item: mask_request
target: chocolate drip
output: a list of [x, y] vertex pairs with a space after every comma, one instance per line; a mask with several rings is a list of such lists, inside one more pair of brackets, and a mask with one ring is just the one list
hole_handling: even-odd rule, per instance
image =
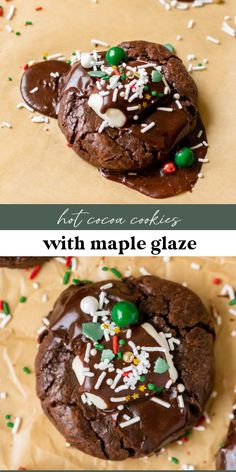
[[[27, 69], [22, 77], [21, 86], [21, 93], [26, 103], [36, 111], [42, 114], [50, 117], [57, 118], [58, 114], [58, 108], [60, 84], [63, 75], [68, 73], [71, 67], [65, 62], [54, 60], [37, 63]], [[39, 89], [35, 91], [34, 89]]]
[[[176, 168], [175, 174], [167, 175], [162, 174], [160, 164], [148, 169], [135, 174], [136, 175], [126, 174], [116, 174], [100, 169], [101, 174], [106, 178], [113, 181], [121, 183], [150, 197], [155, 198], [164, 198], [173, 196], [186, 191], [191, 191], [198, 178], [202, 164], [199, 160], [204, 158], [207, 152], [207, 148], [205, 145], [194, 150], [195, 162], [190, 168]], [[199, 116], [197, 125], [194, 131], [193, 131], [177, 146], [179, 147], [190, 146], [188, 147], [194, 146], [200, 142], [197, 136], [200, 130], [204, 130], [201, 139], [206, 141], [206, 134], [201, 120]], [[170, 159], [174, 160], [174, 150], [172, 156], [171, 154]]]

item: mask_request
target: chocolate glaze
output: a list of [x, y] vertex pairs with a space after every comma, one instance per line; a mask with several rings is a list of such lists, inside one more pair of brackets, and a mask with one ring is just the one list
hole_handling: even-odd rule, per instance
[[[164, 84], [162, 82], [152, 84], [152, 90], [164, 96], [146, 100], [147, 105], [145, 109], [141, 109], [136, 111], [127, 111], [127, 107], [135, 106], [140, 106], [143, 100], [135, 99], [131, 104], [119, 96], [115, 103], [112, 102], [112, 93], [108, 96], [103, 97], [103, 102], [101, 112], [104, 113], [110, 108], [117, 108], [123, 112], [126, 117], [127, 121], [122, 130], [126, 131], [130, 131], [139, 139], [143, 141], [146, 145], [155, 147], [157, 159], [164, 158], [176, 144], [194, 128], [196, 121], [195, 115], [191, 116], [187, 105], [183, 99], [183, 110], [178, 108], [173, 98], [174, 90], [170, 89], [170, 94], [164, 95]], [[71, 69], [68, 75], [64, 77], [63, 84], [61, 88], [61, 96], [68, 94], [69, 99], [73, 100], [73, 94], [80, 98], [88, 98], [93, 93], [98, 93], [99, 91], [96, 86], [96, 80], [88, 75], [88, 70], [84, 69], [78, 62]], [[157, 122], [157, 126], [146, 133], [141, 133], [141, 123], [145, 122], [148, 124], [153, 121]], [[129, 61], [127, 66], [134, 67], [142, 65], [145, 61]], [[155, 109], [158, 107], [169, 107], [175, 110], [172, 112], [167, 112]], [[139, 119], [134, 122], [133, 115], [138, 115]], [[146, 68], [147, 73], [151, 73], [152, 68]], [[125, 80], [121, 82], [126, 85], [129, 80]], [[104, 59], [104, 54], [101, 52], [101, 59]], [[105, 91], [105, 86], [100, 88]], [[124, 68], [124, 74], [128, 70]], [[151, 95], [147, 90], [147, 96]], [[72, 139], [69, 143], [73, 145]]]
[[216, 462], [216, 469], [219, 470], [236, 470], [236, 416], [230, 423], [230, 424], [225, 444], [219, 451], [217, 455]]
[[[68, 310], [64, 316], [60, 317], [59, 322], [51, 319], [50, 324], [50, 328], [54, 333], [66, 329], [69, 334], [69, 338], [72, 345], [77, 336], [79, 336], [79, 344], [77, 339], [78, 348], [75, 349], [76, 353], [83, 362], [87, 344], [91, 341], [82, 336], [82, 323], [91, 322], [91, 316], [84, 314], [80, 307], [81, 300], [88, 295], [92, 295], [99, 299], [99, 284], [93, 288], [86, 287], [80, 290], [76, 298], [76, 305], [73, 304], [73, 309], [69, 306]], [[116, 393], [104, 382], [98, 393], [94, 388], [96, 383], [101, 372], [100, 370], [94, 370], [94, 364], [100, 363], [101, 351], [98, 350], [96, 355], [90, 358], [90, 362], [85, 366], [95, 373], [94, 377], [89, 377], [85, 378], [83, 385], [77, 388], [81, 393], [86, 392], [90, 392], [101, 396], [107, 404], [109, 409], [113, 409], [117, 406], [109, 400], [111, 396], [115, 397], [126, 396], [136, 393], [138, 393], [141, 400], [154, 394], [148, 390], [141, 392], [137, 388], [131, 392], [130, 389], [125, 389], [120, 393]], [[157, 342], [142, 328], [136, 326], [132, 328], [132, 339], [136, 345], [153, 347], [158, 346]], [[170, 378], [168, 372], [164, 374], [158, 375], [151, 370], [146, 376], [145, 383], [154, 383], [158, 387], [164, 387]], [[125, 344], [120, 351], [124, 353], [131, 350], [126, 337], [127, 329], [121, 329], [121, 337], [126, 340]], [[157, 357], [161, 357], [165, 359], [163, 352], [150, 352], [150, 361], [153, 366]], [[113, 305], [122, 299], [116, 295], [111, 297], [110, 302], [104, 309], [111, 310]], [[130, 365], [124, 363], [123, 360], [115, 359], [115, 367], [118, 368], [128, 367]], [[105, 349], [112, 349], [112, 336], [109, 341], [102, 340]], [[111, 372], [108, 377], [114, 379], [117, 372]], [[125, 299], [131, 301], [129, 296]], [[143, 383], [139, 381], [138, 386]], [[130, 401], [132, 402], [132, 397]]]
[[[161, 173], [161, 166], [157, 167], [157, 166], [139, 172], [135, 175], [111, 173], [100, 168], [100, 173], [107, 179], [123, 184], [148, 196], [154, 198], [164, 198], [173, 196], [186, 191], [191, 191], [194, 185], [198, 179], [198, 175], [201, 169], [202, 163], [197, 160], [206, 156], [207, 150], [206, 145], [194, 150], [195, 162], [190, 168], [176, 168], [175, 174], [168, 175]], [[174, 154], [177, 150], [179, 148], [186, 146], [190, 147], [199, 143], [197, 135], [200, 130], [204, 130], [200, 140], [206, 140], [206, 135], [204, 127], [200, 117], [199, 116], [196, 128], [182, 141], [181, 141], [171, 157], [170, 160], [174, 160]]]
[[[173, 359], [179, 375], [176, 383], [183, 382], [186, 389], [183, 394], [185, 407], [180, 410], [176, 398], [176, 385], [155, 395], [161, 399], [170, 403], [171, 407], [167, 409], [151, 400], [149, 396], [127, 401], [122, 411], [116, 408], [117, 404], [110, 409], [101, 410], [92, 405], [82, 404], [81, 395], [83, 389], [79, 384], [72, 367], [72, 362], [76, 355], [82, 358], [88, 340], [82, 334], [82, 322], [91, 321], [91, 317], [83, 313], [80, 308], [82, 298], [89, 295], [97, 297], [104, 282], [83, 286], [71, 286], [61, 294], [49, 316], [49, 327], [40, 337], [40, 346], [36, 361], [37, 390], [45, 412], [70, 444], [87, 453], [103, 458], [118, 460], [133, 456], [138, 457], [158, 451], [164, 444], [184, 434], [198, 419], [210, 394], [213, 384], [213, 335], [210, 318], [198, 297], [191, 291], [177, 284], [153, 277], [141, 277], [137, 279], [127, 279], [123, 281], [112, 280], [113, 287], [105, 290], [109, 301], [107, 307], [111, 308], [116, 301], [128, 300], [137, 305], [141, 316], [140, 323], [150, 322], [157, 332], [162, 331], [180, 339], [180, 344], [173, 353]], [[153, 342], [140, 326], [132, 327], [133, 335], [140, 344]], [[141, 421], [123, 429], [118, 425], [124, 420], [123, 415], [140, 416]], [[108, 388], [104, 387], [94, 391], [94, 380], [85, 386], [98, 395], [108, 398]], [[161, 379], [163, 383], [168, 379], [168, 374], [163, 374]], [[191, 370], [194, 364], [194, 375]]]
[[[37, 63], [27, 69], [24, 74], [21, 81], [21, 93], [26, 103], [36, 111], [42, 114], [50, 117], [57, 118], [59, 97], [59, 87], [62, 76], [70, 71], [70, 67], [66, 62], [55, 60], [51, 60]], [[30, 93], [36, 86], [39, 90], [33, 93]], [[59, 73], [60, 77], [53, 77], [52, 74]]]

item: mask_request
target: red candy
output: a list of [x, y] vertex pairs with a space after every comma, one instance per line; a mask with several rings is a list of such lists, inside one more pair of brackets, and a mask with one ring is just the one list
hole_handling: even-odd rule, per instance
[[213, 279], [213, 284], [218, 285], [222, 282], [221, 281], [220, 279], [216, 277], [216, 278]]
[[176, 168], [174, 163], [170, 161], [168, 162], [167, 162], [162, 166], [161, 170], [163, 174], [171, 174], [175, 172]]
[[0, 17], [3, 16], [3, 12], [4, 14], [2, 6], [0, 6]]

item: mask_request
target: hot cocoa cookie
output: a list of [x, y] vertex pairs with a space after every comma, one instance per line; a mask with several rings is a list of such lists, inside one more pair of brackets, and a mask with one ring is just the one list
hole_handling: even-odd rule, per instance
[[234, 410], [234, 417], [231, 421], [229, 427], [228, 433], [225, 442], [223, 446], [219, 451], [217, 455], [216, 464], [216, 469], [219, 470], [236, 470], [236, 410]]
[[48, 260], [48, 258], [44, 257], [0, 257], [0, 267], [5, 267], [21, 269], [23, 268], [34, 267], [34, 266], [43, 264], [44, 262]]
[[49, 316], [49, 327], [42, 333], [36, 363], [37, 392], [45, 413], [70, 444], [87, 453], [100, 458], [120, 460], [130, 457], [139, 457], [157, 452], [165, 444], [181, 436], [199, 420], [212, 389], [214, 374], [213, 346], [214, 334], [211, 317], [198, 297], [191, 291], [178, 284], [151, 276], [130, 278], [119, 281], [109, 281], [70, 287], [61, 294]]
[[171, 45], [163, 46], [145, 41], [130, 41], [109, 49], [106, 53], [102, 52], [82, 53], [80, 59], [76, 58], [71, 68], [65, 63], [65, 73], [61, 64], [57, 72], [56, 61], [48, 61], [34, 65], [24, 72], [21, 87], [22, 95], [26, 102], [37, 111], [50, 116], [58, 116], [59, 125], [69, 144], [82, 158], [98, 168], [105, 177], [121, 182], [150, 196], [160, 198], [177, 194], [185, 190], [190, 190], [196, 181], [201, 165], [201, 160], [206, 154], [207, 145], [204, 127], [200, 119], [197, 107], [197, 88], [192, 78], [188, 73], [182, 62], [174, 53]]

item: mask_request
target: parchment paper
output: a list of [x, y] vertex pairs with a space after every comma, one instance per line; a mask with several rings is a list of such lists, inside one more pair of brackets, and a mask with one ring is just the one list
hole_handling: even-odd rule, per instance
[[[215, 349], [216, 359], [216, 385], [217, 397], [209, 402], [208, 413], [211, 420], [210, 424], [204, 423], [205, 431], [193, 431], [188, 442], [182, 445], [175, 443], [168, 446], [160, 456], [135, 460], [127, 460], [123, 462], [108, 462], [93, 458], [65, 445], [65, 441], [44, 415], [35, 393], [34, 360], [37, 349], [37, 331], [41, 324], [41, 320], [52, 307], [56, 298], [63, 289], [62, 280], [66, 268], [54, 259], [45, 264], [34, 281], [29, 281], [29, 272], [17, 270], [1, 269], [0, 274], [1, 299], [9, 303], [12, 320], [0, 333], [0, 391], [8, 393], [7, 399], [0, 401], [0, 469], [10, 470], [22, 467], [29, 469], [65, 469], [124, 470], [128, 469], [139, 470], [149, 469], [154, 470], [172, 469], [177, 470], [181, 469], [183, 464], [192, 464], [198, 469], [214, 470], [214, 456], [225, 436], [234, 399], [236, 345], [236, 338], [231, 336], [231, 331], [236, 329], [236, 318], [228, 313], [230, 299], [217, 296], [223, 285], [227, 283], [236, 287], [236, 258], [217, 259], [209, 258], [174, 258], [165, 263], [161, 258], [110, 258], [102, 259], [81, 257], [78, 262], [76, 277], [97, 280], [107, 279], [111, 273], [100, 270], [104, 264], [110, 267], [116, 267], [124, 274], [140, 275], [139, 269], [143, 267], [154, 275], [162, 276], [182, 283], [187, 282], [189, 287], [198, 293], [208, 307], [214, 305], [222, 318], [222, 325], [217, 327], [217, 333]], [[19, 432], [14, 436], [6, 425], [5, 415], [11, 414], [13, 421], [16, 416], [21, 416], [22, 422]], [[180, 465], [173, 465], [168, 459], [172, 455], [180, 460]], [[191, 268], [192, 261], [201, 265], [201, 269], [197, 271]], [[25, 365], [31, 369], [31, 374], [27, 375], [21, 370]], [[221, 279], [221, 285], [214, 285], [212, 281], [216, 276]], [[20, 296], [27, 296], [27, 302], [19, 303]], [[42, 303], [42, 297], [47, 294], [48, 302]], [[38, 289], [32, 286], [37, 281], [40, 285]]]
[[[192, 8], [187, 11], [166, 11], [157, 0], [98, 0], [97, 5], [91, 0], [47, 0], [33, 1], [15, 0], [9, 3], [2, 2], [6, 12], [13, 2], [17, 8], [14, 18], [10, 21], [0, 17], [0, 120], [12, 123], [13, 129], [0, 129], [1, 151], [0, 170], [1, 174], [0, 203], [152, 203], [159, 202], [125, 187], [106, 180], [100, 176], [97, 170], [79, 158], [66, 144], [65, 139], [54, 120], [50, 120], [49, 130], [45, 132], [43, 124], [32, 124], [29, 118], [30, 113], [25, 110], [16, 110], [16, 104], [21, 101], [19, 86], [23, 65], [32, 59], [41, 59], [44, 54], [64, 53], [67, 58], [76, 48], [84, 51], [91, 50], [91, 38], [103, 40], [113, 45], [123, 40], [140, 39], [164, 43], [169, 42], [176, 46], [177, 53], [187, 64], [187, 54], [194, 53], [197, 57], [196, 64], [205, 58], [209, 59], [208, 70], [192, 73], [199, 87], [201, 112], [206, 125], [210, 148], [207, 156], [211, 162], [203, 166], [204, 177], [198, 181], [193, 191], [162, 201], [166, 203], [235, 203], [236, 199], [235, 177], [236, 173], [235, 144], [235, 64], [236, 40], [221, 31], [221, 25], [225, 15], [236, 16], [235, 0], [226, 0], [225, 4], [205, 6], [201, 8]], [[218, 46], [207, 41], [207, 34], [220, 39], [222, 44]], [[11, 34], [5, 30], [5, 24], [10, 24], [15, 31]], [[194, 19], [195, 25], [191, 30], [186, 27], [190, 19]], [[25, 21], [33, 21], [33, 26], [24, 26]], [[34, 8], [40, 5], [45, 9], [36, 12]], [[182, 41], [176, 41], [176, 35], [182, 35]], [[14, 35], [16, 31], [21, 31], [21, 36]], [[11, 82], [7, 80], [9, 76], [13, 78]]]

